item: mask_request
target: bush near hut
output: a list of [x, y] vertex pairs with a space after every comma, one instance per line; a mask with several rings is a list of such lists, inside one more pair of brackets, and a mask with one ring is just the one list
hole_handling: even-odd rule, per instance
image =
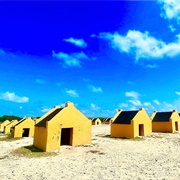
[[44, 152], [40, 149], [32, 145], [28, 146], [21, 147], [17, 149], [12, 151], [11, 153], [16, 156], [24, 156], [30, 158], [42, 157], [53, 156], [57, 155], [57, 153], [55, 152]]

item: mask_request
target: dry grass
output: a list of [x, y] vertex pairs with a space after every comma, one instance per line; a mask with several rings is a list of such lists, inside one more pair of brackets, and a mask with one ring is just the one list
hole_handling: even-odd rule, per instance
[[137, 141], [141, 141], [146, 140], [142, 137], [136, 137], [132, 138], [122, 137], [110, 137], [116, 140], [126, 140]]
[[40, 149], [32, 145], [30, 146], [21, 147], [11, 152], [13, 155], [22, 156], [29, 157], [27, 158], [41, 157], [54, 156], [58, 154], [55, 152], [44, 152]]
[[0, 141], [12, 141], [22, 139], [20, 138], [13, 138], [12, 134], [8, 134], [7, 136], [3, 137], [0, 138]]

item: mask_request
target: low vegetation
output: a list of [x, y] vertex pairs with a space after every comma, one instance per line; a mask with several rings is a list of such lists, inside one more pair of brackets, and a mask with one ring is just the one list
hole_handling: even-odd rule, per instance
[[1, 141], [12, 141], [22, 139], [20, 138], [13, 138], [12, 134], [5, 135], [1, 134], [0, 137], [1, 135], [0, 140]]
[[141, 141], [146, 140], [142, 137], [136, 137], [132, 138], [122, 137], [110, 137], [117, 140], [128, 140], [137, 141]]
[[16, 156], [21, 156], [22, 158], [22, 156], [30, 158], [39, 157], [41, 157], [54, 156], [58, 154], [55, 152], [44, 152], [40, 149], [32, 145], [28, 146], [21, 147], [17, 149], [12, 151], [11, 153]]
[[17, 119], [15, 120], [19, 120], [23, 118], [17, 116], [11, 115], [13, 116], [7, 115], [2, 115], [4, 116], [0, 117], [0, 123], [6, 121], [4, 120], [9, 120], [9, 121]]

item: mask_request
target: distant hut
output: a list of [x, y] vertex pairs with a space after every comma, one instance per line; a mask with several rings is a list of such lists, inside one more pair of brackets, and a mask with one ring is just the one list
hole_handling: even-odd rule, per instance
[[177, 111], [175, 110], [174, 110], [170, 112], [160, 112], [154, 111], [151, 117], [152, 121], [152, 131], [155, 132], [170, 132], [172, 133], [179, 130], [180, 122], [180, 117]]
[[12, 127], [16, 125], [18, 122], [17, 120], [12, 120], [10, 123], [5, 126], [4, 127], [4, 133], [6, 134], [10, 134], [11, 132]]
[[25, 118], [19, 121], [16, 125], [12, 127], [12, 134], [14, 138], [19, 137], [27, 137], [34, 136], [34, 131], [35, 121], [33, 120], [29, 117], [30, 118]]
[[93, 118], [92, 121], [92, 125], [101, 125], [101, 120], [98, 118]]
[[118, 111], [121, 113], [114, 115], [116, 116], [114, 119], [114, 120], [111, 125], [111, 137], [122, 137], [131, 138], [139, 136], [144, 136], [153, 134], [152, 133], [152, 127], [150, 118], [143, 107], [138, 110], [134, 111]]
[[4, 132], [4, 127], [11, 122], [8, 120], [6, 120], [0, 124], [0, 132]]
[[113, 119], [110, 118], [106, 118], [103, 123], [106, 124], [111, 124], [111, 120]]
[[105, 120], [108, 118], [103, 118], [101, 122], [103, 123], [101, 124], [105, 124]]
[[74, 146], [79, 145], [90, 144], [91, 142], [91, 121], [76, 108], [73, 103], [69, 102], [67, 102], [64, 108], [60, 108], [59, 106], [55, 106], [50, 112], [46, 113], [35, 126], [34, 139], [34, 146], [35, 146], [45, 151], [55, 150], [60, 148], [61, 145], [70, 145]]

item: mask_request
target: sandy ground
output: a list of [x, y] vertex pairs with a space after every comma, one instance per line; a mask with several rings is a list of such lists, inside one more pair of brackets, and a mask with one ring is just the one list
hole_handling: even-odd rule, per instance
[[92, 133], [92, 144], [88, 145], [75, 147], [67, 146], [62, 146], [57, 155], [52, 157], [30, 158], [14, 156], [10, 153], [13, 150], [23, 146], [32, 145], [33, 141], [33, 138], [22, 138], [22, 139], [10, 142], [0, 141], [0, 179], [3, 180], [9, 179], [18, 180], [57, 180], [61, 179], [70, 180], [92, 180], [101, 179], [106, 180], [111, 179], [116, 180], [120, 179], [125, 180], [164, 180], [176, 180], [180, 179], [180, 133], [173, 134], [167, 133], [155, 133], [151, 136], [147, 137], [140, 141], [110, 138], [110, 125], [102, 125], [100, 126], [93, 126]]

